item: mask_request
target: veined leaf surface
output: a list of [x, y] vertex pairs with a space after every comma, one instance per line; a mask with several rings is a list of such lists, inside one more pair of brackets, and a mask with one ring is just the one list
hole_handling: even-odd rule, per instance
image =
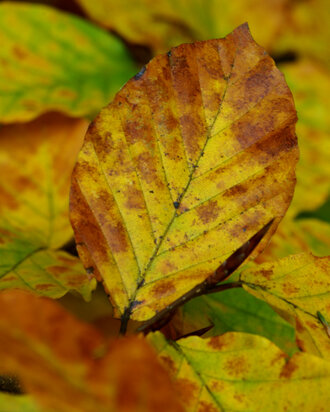
[[6, 291], [0, 293], [0, 373], [15, 374], [21, 381], [25, 391], [50, 412], [107, 412], [111, 411], [122, 412], [154, 411], [165, 412], [169, 411], [180, 412], [184, 410], [175, 395], [172, 384], [166, 371], [159, 362], [153, 349], [143, 338], [134, 336], [109, 343], [92, 327], [77, 320], [56, 302], [45, 298], [39, 298], [22, 291]]
[[264, 300], [269, 304], [296, 327], [297, 341], [299, 347], [303, 350], [326, 359], [330, 360], [330, 339], [318, 317], [317, 311], [321, 313], [326, 320], [330, 320], [330, 257], [318, 258], [308, 254], [300, 254], [287, 257], [272, 263], [266, 263], [251, 269], [242, 272], [241, 277], [245, 289], [257, 297]]
[[176, 314], [167, 327], [170, 331], [172, 330], [180, 332], [179, 337], [202, 329], [212, 325], [214, 326], [202, 337], [217, 336], [229, 331], [233, 331], [251, 333], [266, 337], [277, 345], [286, 353], [291, 354], [297, 350], [295, 343], [295, 331], [292, 325], [291, 325], [281, 317], [267, 304], [263, 301], [254, 297], [241, 288], [235, 288], [196, 298], [182, 306], [181, 310]]
[[156, 57], [117, 94], [113, 102], [101, 113], [90, 127], [73, 174], [71, 193], [71, 217], [80, 256], [86, 267], [94, 267], [94, 272], [101, 275], [110, 294], [118, 315], [129, 312], [135, 320], [147, 320], [210, 276], [230, 255], [274, 219], [270, 229], [253, 254], [260, 252], [274, 231], [290, 203], [295, 182], [294, 170], [297, 159], [297, 144], [294, 129], [296, 115], [291, 94], [281, 74], [270, 57], [252, 40], [247, 25], [243, 25], [224, 39], [182, 45], [173, 49], [169, 54]]
[[56, 249], [64, 245], [72, 236], [72, 231], [68, 217], [68, 203], [70, 176], [88, 124], [85, 120], [74, 120], [61, 115], [49, 114], [27, 124], [3, 126], [0, 130], [0, 172], [3, 177], [0, 182], [0, 288], [24, 288], [47, 296], [60, 297], [70, 289], [79, 290], [87, 299], [95, 285], [95, 280], [90, 281], [78, 259]]
[[245, 411], [267, 411], [272, 412], [287, 411], [299, 411], [303, 412], [320, 411], [326, 412], [330, 399], [329, 387], [330, 379], [330, 363], [312, 355], [301, 353], [294, 354], [290, 359], [276, 346], [265, 338], [259, 336], [235, 332], [229, 332], [221, 336], [204, 339], [197, 337], [191, 337], [174, 342], [167, 342], [161, 334], [157, 332], [148, 336], [148, 340], [154, 345], [159, 355], [175, 380], [177, 389], [186, 407], [186, 411], [232, 412]]
[[64, 13], [46, 6], [1, 2], [0, 10], [0, 123], [8, 123], [30, 120], [45, 112], [54, 110], [63, 112], [72, 116], [93, 116], [112, 98], [114, 94], [135, 72], [135, 65], [121, 41], [110, 34], [75, 16]]

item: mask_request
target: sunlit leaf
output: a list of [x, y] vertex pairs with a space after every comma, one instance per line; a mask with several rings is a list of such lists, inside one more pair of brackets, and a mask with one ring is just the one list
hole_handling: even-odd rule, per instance
[[297, 350], [295, 343], [295, 332], [293, 327], [276, 313], [269, 305], [249, 294], [245, 290], [236, 288], [222, 291], [223, 292], [199, 297], [184, 305], [181, 310], [171, 322], [169, 326], [176, 329], [182, 336], [212, 325], [214, 326], [202, 337], [217, 336], [229, 331], [245, 332], [263, 336], [269, 339], [287, 353], [290, 354]]
[[170, 54], [156, 57], [118, 93], [113, 103], [103, 110], [89, 129], [73, 175], [71, 198], [71, 217], [80, 256], [85, 266], [94, 268], [94, 273], [102, 276], [118, 315], [127, 314], [138, 320], [149, 319], [211, 275], [229, 256], [275, 218], [269, 230], [254, 252], [254, 256], [262, 249], [274, 231], [289, 205], [295, 182], [294, 169], [297, 159], [297, 151], [294, 127], [296, 116], [291, 94], [282, 76], [269, 56], [251, 38], [247, 26], [243, 25], [224, 39], [183, 45], [173, 49]]
[[1, 2], [0, 10], [0, 122], [5, 123], [30, 120], [47, 111], [56, 110], [75, 116], [93, 116], [112, 98], [114, 94], [134, 73], [135, 69], [131, 58], [120, 40], [76, 16], [70, 15], [45, 6]]
[[286, 13], [286, 0], [237, 0], [230, 2], [223, 0], [192, 0], [188, 1], [182, 0], [159, 0], [155, 1], [147, 0], [138, 1], [134, 0], [101, 0], [97, 1], [77, 0], [89, 16], [97, 22], [118, 32], [131, 43], [147, 45], [157, 52], [163, 52], [181, 43], [194, 40], [204, 40], [222, 37], [239, 25], [248, 20], [252, 33], [257, 41], [265, 47], [270, 46], [274, 42], [278, 29], [283, 25], [283, 18]]
[[164, 363], [176, 381], [176, 386], [186, 407], [186, 412], [195, 411], [223, 412], [242, 411], [265, 411], [269, 412], [290, 411], [308, 412], [313, 411], [326, 411], [330, 400], [329, 386], [330, 382], [330, 363], [312, 355], [301, 353], [294, 354], [290, 359], [271, 342], [264, 338], [259, 336], [235, 332], [229, 332], [221, 336], [204, 339], [197, 337], [191, 337], [174, 342], [167, 342], [161, 334], [158, 332], [149, 336], [149, 340], [155, 347]]
[[41, 409], [35, 402], [31, 396], [25, 395], [14, 395], [0, 392], [0, 402], [1, 408], [3, 412], [50, 412], [43, 408]]
[[142, 337], [133, 337], [115, 341], [107, 348], [105, 340], [91, 326], [81, 323], [55, 302], [44, 298], [39, 298], [25, 292], [13, 291], [0, 292], [0, 350], [1, 356], [0, 373], [13, 373], [19, 377], [27, 393], [33, 396], [35, 400], [55, 412], [105, 412], [114, 411], [118, 412], [139, 411], [151, 412], [184, 411], [177, 400], [167, 373], [159, 363], [154, 352]]
[[62, 246], [73, 236], [68, 217], [68, 199], [71, 173], [87, 127], [87, 122], [83, 120], [73, 120], [60, 115], [48, 114], [28, 124], [3, 126], [0, 130], [0, 173], [3, 177], [0, 182], [0, 288], [24, 288], [47, 296], [60, 297], [70, 289], [79, 290], [87, 299], [95, 285], [95, 280], [90, 282], [79, 260], [65, 253], [52, 250]]
[[307, 56], [323, 62], [330, 68], [329, 49], [330, 39], [329, 16], [329, 4], [328, 0], [304, 0], [300, 1], [290, 0], [290, 6], [284, 20], [274, 45], [274, 51], [277, 53], [293, 52], [303, 56]]
[[323, 326], [318, 317], [317, 312], [321, 312], [325, 319], [330, 320], [330, 257], [318, 258], [308, 254], [299, 254], [284, 258], [274, 263], [265, 263], [254, 269], [250, 269], [242, 272], [241, 279], [244, 283], [244, 288], [257, 297], [264, 300], [296, 327], [297, 342], [301, 349], [318, 356], [330, 359], [330, 340]]

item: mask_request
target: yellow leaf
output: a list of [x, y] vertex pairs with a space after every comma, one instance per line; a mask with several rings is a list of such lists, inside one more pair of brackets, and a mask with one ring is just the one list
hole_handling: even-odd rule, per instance
[[31, 397], [26, 395], [14, 395], [0, 392], [0, 404], [3, 412], [49, 412], [44, 409], [39, 408]]
[[325, 319], [330, 320], [330, 257], [318, 258], [308, 254], [299, 254], [287, 257], [275, 262], [262, 264], [257, 267], [242, 272], [241, 277], [245, 289], [257, 297], [264, 300], [296, 327], [297, 342], [301, 349], [316, 355], [330, 360], [330, 340], [322, 324], [318, 319], [317, 312], [321, 312]]
[[181, 43], [196, 40], [206, 40], [212, 38], [218, 38], [233, 30], [237, 26], [248, 20], [253, 36], [266, 48], [273, 44], [277, 33], [282, 24], [286, 9], [287, 0], [237, 0], [230, 2], [223, 0], [188, 0], [159, 0], [155, 1], [149, 0], [101, 0], [97, 1], [77, 0], [90, 17], [101, 24], [114, 30], [133, 44], [149, 45], [156, 53], [166, 52], [170, 47], [176, 46]]
[[1, 2], [0, 7], [0, 123], [10, 123], [30, 120], [45, 112], [56, 110], [72, 116], [93, 116], [112, 98], [114, 94], [135, 72], [135, 66], [130, 56], [119, 39], [79, 18], [42, 5], [37, 5]]
[[199, 411], [217, 412], [246, 411], [257, 412], [264, 411], [271, 412], [294, 411], [304, 412], [319, 411], [326, 412], [330, 399], [329, 387], [330, 381], [330, 363], [308, 354], [302, 353], [296, 353], [290, 359], [276, 346], [265, 338], [259, 336], [236, 332], [228, 332], [221, 336], [204, 339], [197, 337], [192, 337], [173, 342], [167, 342], [161, 334], [157, 332], [148, 336], [148, 340], [153, 344], [162, 360], [175, 380], [176, 387], [186, 408], [186, 412]]
[[92, 327], [80, 322], [67, 312], [56, 302], [43, 298], [39, 298], [22, 291], [6, 291], [0, 293], [0, 351], [1, 357], [0, 372], [17, 375], [27, 393], [48, 410], [56, 412], [107, 412], [111, 411], [122, 412], [169, 412], [184, 412], [174, 393], [173, 387], [168, 375], [158, 360], [153, 350], [143, 337], [133, 337], [117, 340], [108, 345], [104, 338]]
[[3, 126], [0, 130], [0, 173], [2, 177], [0, 184], [0, 288], [16, 287], [31, 290], [44, 295], [56, 297], [62, 296], [69, 289], [79, 290], [85, 298], [89, 298], [91, 290], [95, 287], [95, 280], [90, 282], [79, 260], [65, 253], [52, 250], [62, 246], [73, 236], [68, 217], [68, 199], [71, 173], [88, 124], [85, 120], [74, 120], [61, 115], [49, 114], [27, 124]]
[[281, 74], [270, 57], [252, 40], [247, 25], [243, 25], [224, 39], [182, 45], [173, 49], [170, 54], [156, 57], [117, 94], [115, 99], [97, 118], [90, 127], [73, 174], [71, 193], [71, 217], [80, 256], [86, 267], [94, 267], [94, 273], [102, 276], [118, 315], [130, 315], [137, 320], [149, 319], [210, 276], [228, 257], [273, 219], [271, 227], [255, 251], [254, 256], [262, 249], [276, 228], [290, 203], [295, 182], [294, 170], [297, 159], [297, 150], [294, 126], [296, 115], [291, 94]]
[[274, 43], [274, 53], [294, 52], [303, 56], [307, 56], [325, 63], [328, 68], [330, 68], [329, 49], [330, 40], [329, 17], [329, 4], [328, 0], [309, 0], [297, 1], [291, 0], [280, 31], [279, 31], [277, 40]]

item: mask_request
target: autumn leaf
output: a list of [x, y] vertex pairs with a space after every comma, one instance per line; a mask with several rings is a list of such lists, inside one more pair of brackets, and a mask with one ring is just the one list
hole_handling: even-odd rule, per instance
[[271, 58], [251, 38], [247, 25], [243, 25], [224, 39], [182, 45], [174, 49], [167, 55], [156, 57], [119, 92], [114, 100], [97, 118], [90, 127], [73, 174], [71, 193], [71, 220], [75, 233], [78, 251], [85, 267], [93, 267], [96, 275], [102, 277], [116, 310], [116, 316], [124, 315], [140, 321], [149, 319], [210, 276], [227, 258], [272, 221], [271, 227], [254, 252], [253, 256], [260, 252], [276, 228], [290, 202], [295, 182], [294, 169], [297, 159], [297, 149], [294, 128], [296, 116], [291, 93]]
[[177, 399], [171, 382], [165, 370], [159, 363], [153, 350], [142, 337], [132, 337], [114, 341], [109, 347], [104, 339], [93, 327], [80, 322], [62, 308], [57, 302], [44, 298], [39, 298], [22, 291], [5, 291], [0, 294], [0, 350], [2, 360], [0, 366], [0, 373], [14, 373], [20, 378], [27, 393], [48, 410], [56, 412], [105, 412], [164, 411], [182, 412], [183, 410]]
[[221, 292], [202, 296], [192, 300], [184, 305], [168, 326], [176, 331], [182, 336], [206, 328], [211, 325], [213, 327], [202, 336], [205, 337], [217, 336], [229, 331], [233, 331], [251, 333], [265, 337], [272, 341], [284, 351], [289, 354], [293, 354], [297, 349], [295, 343], [295, 332], [293, 327], [276, 313], [269, 305], [246, 292], [243, 288], [225, 290]]
[[61, 296], [69, 290], [78, 290], [87, 300], [95, 285], [95, 280], [90, 282], [79, 260], [67, 253], [56, 250], [71, 239], [72, 231], [68, 217], [68, 199], [71, 173], [87, 127], [87, 122], [83, 120], [75, 120], [54, 114], [49, 114], [27, 124], [2, 126], [0, 130], [0, 172], [2, 177], [0, 184], [0, 289], [9, 288], [21, 288], [33, 291], [46, 296], [57, 297]]
[[35, 402], [32, 397], [25, 395], [14, 395], [0, 392], [0, 404], [3, 412], [48, 412], [44, 409], [40, 409]]
[[245, 289], [260, 299], [264, 300], [296, 327], [297, 341], [300, 348], [305, 351], [330, 360], [330, 340], [318, 318], [317, 312], [321, 313], [326, 319], [330, 320], [330, 307], [329, 303], [330, 289], [330, 257], [321, 258], [315, 257], [310, 254], [299, 254], [287, 257], [275, 262], [265, 263], [254, 269], [250, 269], [242, 272], [241, 277]]
[[108, 27], [117, 32], [131, 43], [147, 45], [153, 49], [155, 53], [165, 52], [170, 48], [184, 42], [222, 37], [239, 25], [248, 20], [253, 35], [266, 49], [274, 43], [278, 31], [282, 26], [286, 11], [287, 0], [280, 0], [275, 2], [271, 0], [238, 0], [231, 2], [220, 0], [211, 1], [195, 0], [186, 1], [160, 0], [156, 1], [144, 0], [140, 1], [130, 0], [123, 0], [119, 2], [115, 0], [104, 0], [93, 2], [86, 0], [76, 0], [91, 18], [102, 25]]
[[135, 72], [135, 67], [131, 58], [119, 39], [75, 16], [64, 13], [43, 5], [37, 5], [2, 2], [0, 6], [0, 114], [0, 123], [12, 123], [18, 121], [28, 121], [47, 111], [55, 110], [74, 116], [93, 116], [112, 98], [114, 94]]
[[300, 158], [296, 169], [297, 183], [293, 199], [287, 213], [264, 253], [258, 257], [258, 261], [267, 261], [297, 253], [310, 251], [315, 255], [324, 256], [329, 254], [330, 246], [330, 224], [313, 218], [313, 212], [325, 204], [330, 192], [330, 142], [329, 138], [330, 126], [328, 115], [330, 88], [329, 73], [316, 63], [309, 60], [303, 60], [296, 63], [283, 65], [282, 68], [294, 97], [299, 119], [296, 128], [299, 141]]
[[275, 412], [288, 410], [305, 412], [316, 411], [326, 411], [330, 398], [329, 390], [330, 376], [330, 363], [308, 354], [302, 353], [296, 353], [290, 358], [272, 343], [265, 338], [259, 336], [235, 332], [229, 332], [221, 336], [204, 339], [197, 337], [191, 337], [174, 342], [167, 342], [160, 332], [148, 336], [148, 340], [153, 344], [162, 360], [176, 381], [176, 386], [186, 407], [187, 412], [199, 410], [214, 412], [219, 411], [264, 411]]

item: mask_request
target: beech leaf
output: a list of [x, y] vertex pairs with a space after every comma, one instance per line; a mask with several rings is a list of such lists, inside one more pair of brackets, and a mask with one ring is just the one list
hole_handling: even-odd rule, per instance
[[134, 74], [135, 66], [130, 56], [120, 40], [80, 18], [43, 5], [2, 2], [0, 6], [0, 123], [8, 123], [30, 120], [47, 111], [59, 111], [74, 116], [93, 116], [111, 99], [116, 91]]
[[206, 279], [238, 249], [269, 224], [270, 228], [253, 253], [254, 257], [264, 248], [290, 203], [295, 183], [294, 167], [297, 161], [297, 145], [294, 129], [296, 115], [292, 97], [282, 75], [275, 66], [273, 61], [251, 37], [247, 25], [242, 25], [224, 39], [180, 45], [167, 54], [156, 57], [146, 67], [125, 85], [108, 107], [104, 109], [89, 128], [73, 174], [71, 193], [71, 220], [75, 233], [78, 251], [85, 267], [92, 267], [96, 276], [101, 276], [114, 304], [116, 315], [143, 321], [149, 319]]
[[264, 300], [296, 327], [297, 343], [302, 350], [324, 358], [330, 361], [330, 340], [318, 316], [319, 311], [326, 319], [330, 320], [330, 280], [329, 276], [330, 270], [330, 257], [317, 258], [310, 254], [299, 254], [287, 257], [272, 263], [265, 263], [256, 267], [242, 272], [241, 277], [245, 289], [260, 299]]
[[175, 394], [171, 381], [166, 371], [159, 362], [154, 351], [143, 337], [133, 337], [113, 341], [109, 346], [103, 337], [92, 327], [79, 321], [61, 307], [57, 302], [44, 298], [36, 297], [23, 291], [6, 291], [0, 293], [0, 350], [1, 356], [0, 373], [15, 374], [21, 380], [24, 390], [39, 403], [51, 411], [62, 412], [105, 412], [114, 411], [119, 412], [158, 411], [184, 412]]
[[20, 288], [27, 289], [46, 296], [60, 297], [69, 290], [78, 290], [87, 300], [95, 285], [95, 278], [91, 282], [86, 274], [78, 258], [56, 250], [71, 239], [72, 231], [68, 217], [68, 201], [70, 178], [76, 157], [82, 143], [87, 124], [86, 120], [75, 120], [56, 114], [47, 114], [27, 124], [2, 126], [0, 130], [0, 173], [3, 177], [0, 182], [0, 289], [9, 288]]
[[290, 358], [272, 343], [265, 338], [259, 336], [236, 332], [228, 332], [221, 336], [204, 339], [197, 337], [190, 337], [174, 342], [167, 342], [161, 333], [157, 332], [148, 336], [148, 340], [152, 343], [175, 381], [177, 390], [186, 407], [186, 412], [195, 411], [223, 412], [244, 411], [267, 411], [271, 412], [286, 411], [298, 411], [302, 412], [319, 411], [326, 411], [330, 400], [329, 386], [330, 380], [330, 363], [312, 355], [304, 353], [296, 353]]
[[147, 45], [159, 53], [167, 51], [171, 47], [176, 46], [180, 43], [222, 37], [239, 25], [248, 20], [254, 37], [265, 47], [269, 47], [274, 43], [278, 30], [282, 27], [284, 18], [287, 14], [287, 0], [255, 0], [251, 1], [237, 0], [230, 2], [223, 0], [175, 0], [159, 0], [155, 1], [147, 0], [100, 0], [96, 1], [84, 0], [77, 0], [87, 14], [95, 21], [119, 33], [131, 43]]

